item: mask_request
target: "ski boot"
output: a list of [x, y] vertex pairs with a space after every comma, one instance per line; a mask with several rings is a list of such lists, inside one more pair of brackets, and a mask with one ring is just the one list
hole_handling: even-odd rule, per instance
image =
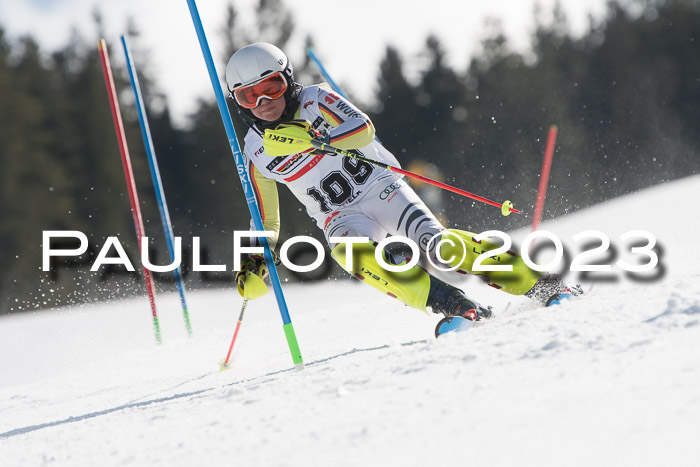
[[491, 307], [485, 307], [479, 304], [475, 301], [466, 297], [462, 291], [434, 277], [430, 277], [430, 287], [427, 301], [427, 305], [435, 313], [441, 313], [448, 317], [453, 317], [455, 316], [473, 321], [478, 321], [491, 318], [493, 315]]
[[543, 306], [547, 307], [561, 304], [565, 301], [569, 300], [576, 296], [583, 294], [583, 289], [579, 283], [574, 286], [570, 286], [565, 283], [560, 275], [552, 274], [543, 274], [529, 291], [525, 293], [525, 296], [539, 303]]
[[431, 277], [427, 306], [435, 313], [441, 313], [446, 316], [436, 324], [435, 333], [436, 338], [448, 332], [464, 332], [470, 329], [476, 322], [494, 317], [491, 307], [484, 307], [473, 300], [466, 297], [462, 291], [433, 277]]

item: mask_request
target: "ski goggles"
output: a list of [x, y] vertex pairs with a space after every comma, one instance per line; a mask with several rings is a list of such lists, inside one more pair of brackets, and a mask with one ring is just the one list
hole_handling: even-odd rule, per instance
[[286, 80], [281, 72], [277, 72], [254, 84], [237, 89], [233, 91], [234, 98], [241, 107], [248, 109], [253, 109], [259, 105], [261, 99], [276, 99], [280, 97], [284, 94], [288, 87]]

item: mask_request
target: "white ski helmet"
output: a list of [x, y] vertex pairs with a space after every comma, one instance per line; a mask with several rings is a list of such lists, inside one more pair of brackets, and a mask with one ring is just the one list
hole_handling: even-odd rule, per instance
[[[226, 69], [226, 81], [230, 96], [234, 101], [238, 110], [246, 120], [250, 119], [255, 124], [266, 126], [279, 123], [289, 117], [289, 113], [293, 115], [298, 103], [298, 94], [300, 86], [294, 82], [293, 68], [287, 56], [277, 47], [271, 44], [263, 42], [257, 42], [244, 47], [235, 52], [228, 61]], [[237, 90], [253, 85], [279, 72], [286, 82], [286, 89], [284, 93], [286, 104], [285, 110], [281, 118], [276, 122], [263, 122], [253, 116], [252, 112], [238, 101], [235, 94]]]

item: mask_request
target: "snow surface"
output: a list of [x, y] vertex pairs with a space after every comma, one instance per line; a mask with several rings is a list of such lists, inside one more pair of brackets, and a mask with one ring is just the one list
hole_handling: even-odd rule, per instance
[[[189, 293], [188, 297], [195, 336], [187, 338], [176, 293], [157, 296], [165, 344], [155, 345], [146, 298], [53, 310], [0, 318], [0, 466], [74, 465], [151, 465], [186, 466], [231, 465], [417, 465], [698, 465], [700, 422], [700, 215], [686, 207], [700, 197], [700, 176], [693, 176], [609, 202], [541, 225], [568, 242], [578, 232], [595, 228], [609, 235], [621, 258], [627, 248], [616, 236], [629, 230], [647, 229], [657, 237], [662, 254], [657, 276], [645, 281], [631, 280], [616, 268], [608, 281], [583, 280], [588, 296], [556, 309], [537, 309], [524, 298], [507, 296], [470, 277], [463, 285], [476, 299], [493, 305], [499, 317], [468, 332], [434, 339], [431, 333], [439, 317], [424, 315], [351, 280], [284, 287], [291, 314], [306, 365], [304, 372], [294, 371], [272, 294], [250, 303], [235, 350], [232, 370], [220, 372], [217, 363], [226, 354], [242, 302], [234, 290]], [[517, 240], [528, 232], [512, 233]]]

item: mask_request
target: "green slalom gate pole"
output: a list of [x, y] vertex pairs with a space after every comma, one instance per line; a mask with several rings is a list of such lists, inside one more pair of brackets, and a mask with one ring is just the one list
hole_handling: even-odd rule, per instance
[[[250, 212], [256, 230], [263, 232], [264, 228], [259, 209], [240, 148], [233, 124], [218, 77], [214, 62], [196, 5], [195, 0], [187, 0], [188, 5], [216, 98], [221, 117], [223, 122]], [[264, 249], [264, 257], [268, 270], [271, 282], [282, 318], [284, 331], [295, 367], [298, 371], [303, 370], [304, 366], [302, 357], [282, 290], [280, 280], [268, 242], [266, 237], [258, 238]]]

